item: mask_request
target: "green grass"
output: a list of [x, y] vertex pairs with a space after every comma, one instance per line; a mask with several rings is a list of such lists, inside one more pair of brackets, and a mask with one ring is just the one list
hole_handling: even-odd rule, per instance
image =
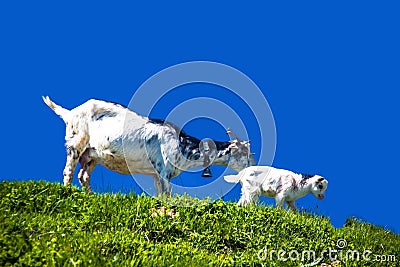
[[[333, 227], [328, 219], [308, 214], [298, 214], [266, 206], [239, 207], [234, 203], [220, 201], [212, 202], [181, 196], [166, 201], [146, 196], [111, 194], [98, 194], [88, 195], [74, 187], [65, 187], [59, 184], [42, 182], [0, 182], [0, 266], [16, 265], [35, 266], [202, 266], [299, 266], [311, 261], [280, 261], [276, 253], [270, 258], [264, 260], [258, 257], [258, 252], [266, 247], [268, 252], [281, 250], [286, 251], [285, 259], [290, 251], [295, 250], [300, 253], [305, 250], [313, 250], [319, 255], [323, 250], [335, 249], [338, 238], [347, 240], [340, 266], [399, 266], [400, 254], [400, 236], [380, 227], [350, 219], [344, 227], [338, 229]], [[394, 255], [397, 262], [389, 261], [384, 262], [360, 261], [344, 258], [345, 254], [348, 249], [362, 251], [367, 250], [372, 252], [369, 258], [374, 259], [376, 255]], [[165, 214], [154, 216], [154, 211], [163, 207], [176, 210], [177, 214], [174, 218]], [[321, 262], [332, 263], [327, 254]], [[292, 252], [292, 259], [297, 256]]]

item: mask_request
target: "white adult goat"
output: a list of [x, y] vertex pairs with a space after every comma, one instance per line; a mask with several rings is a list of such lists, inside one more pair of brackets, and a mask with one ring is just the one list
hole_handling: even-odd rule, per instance
[[215, 142], [215, 148], [208, 156], [201, 149], [202, 142], [198, 139], [187, 134], [171, 123], [163, 120], [156, 120], [141, 116], [125, 107], [115, 103], [92, 99], [71, 110], [67, 110], [51, 101], [49, 97], [43, 97], [44, 102], [58, 115], [66, 122], [66, 139], [67, 157], [66, 164], [63, 172], [65, 185], [71, 184], [78, 161], [81, 166], [78, 178], [82, 186], [91, 192], [90, 175], [97, 164], [101, 164], [107, 168], [121, 174], [143, 174], [153, 176], [157, 194], [170, 193], [170, 179], [179, 175], [182, 171], [199, 166], [203, 166], [211, 157], [215, 159], [211, 164], [229, 166], [237, 172], [256, 163], [254, 158], [250, 151], [249, 142], [240, 140], [234, 133], [228, 130], [228, 134], [232, 135], [235, 139], [225, 142]]

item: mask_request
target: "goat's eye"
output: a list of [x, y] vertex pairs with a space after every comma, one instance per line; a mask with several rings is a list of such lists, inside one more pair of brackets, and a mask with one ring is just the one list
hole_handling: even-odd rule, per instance
[[318, 187], [319, 189], [323, 189], [323, 185], [321, 184], [319, 184]]

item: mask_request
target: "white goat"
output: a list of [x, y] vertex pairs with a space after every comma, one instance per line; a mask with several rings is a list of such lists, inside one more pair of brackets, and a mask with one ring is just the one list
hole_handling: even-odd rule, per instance
[[51, 101], [49, 97], [43, 97], [44, 102], [58, 115], [66, 122], [66, 139], [67, 158], [64, 173], [64, 184], [68, 185], [72, 183], [74, 172], [78, 162], [81, 166], [78, 176], [81, 185], [91, 192], [90, 175], [97, 164], [101, 164], [107, 168], [121, 174], [143, 174], [153, 176], [157, 194], [170, 193], [170, 179], [178, 175], [183, 171], [198, 166], [203, 166], [205, 162], [209, 162], [209, 157], [215, 158], [211, 164], [229, 166], [238, 172], [248, 166], [255, 165], [255, 160], [250, 151], [249, 142], [241, 140], [230, 131], [226, 132], [237, 138], [227, 142], [215, 142], [215, 150], [205, 157], [205, 153], [200, 148], [201, 141], [183, 132], [174, 124], [160, 120], [156, 120], [141, 116], [125, 107], [115, 103], [92, 99], [71, 110], [67, 110]]
[[274, 168], [267, 166], [252, 166], [246, 168], [235, 175], [224, 176], [224, 178], [227, 182], [236, 183], [240, 182], [242, 186], [241, 195], [238, 205], [246, 205], [258, 202], [260, 195], [264, 196], [274, 198], [278, 207], [283, 207], [284, 200], [289, 207], [289, 208], [295, 211], [298, 211], [294, 201], [310, 193], [321, 200], [324, 198], [324, 193], [328, 185], [328, 181], [320, 175], [309, 175], [297, 174], [287, 170]]

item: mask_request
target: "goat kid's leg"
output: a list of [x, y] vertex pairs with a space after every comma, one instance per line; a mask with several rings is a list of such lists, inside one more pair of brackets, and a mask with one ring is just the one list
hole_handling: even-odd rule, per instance
[[242, 206], [246, 206], [250, 204], [255, 204], [259, 201], [260, 195], [258, 190], [254, 190], [254, 188], [250, 187], [243, 186], [242, 189], [242, 195], [238, 203], [238, 205]]
[[246, 206], [250, 204], [251, 204], [251, 202], [248, 196], [247, 196], [243, 194], [242, 195], [237, 204], [237, 205], [242, 206]]
[[286, 201], [287, 206], [292, 210], [292, 211], [297, 212], [298, 210], [296, 206], [295, 201]]
[[283, 208], [284, 197], [280, 195], [277, 195], [275, 198], [276, 203], [276, 207], [279, 208], [283, 209], [284, 207]]
[[252, 204], [256, 205], [259, 200], [259, 196], [248, 196], [244, 195], [244, 196], [242, 195], [237, 204], [237, 205], [242, 206], [247, 206], [251, 204]]

